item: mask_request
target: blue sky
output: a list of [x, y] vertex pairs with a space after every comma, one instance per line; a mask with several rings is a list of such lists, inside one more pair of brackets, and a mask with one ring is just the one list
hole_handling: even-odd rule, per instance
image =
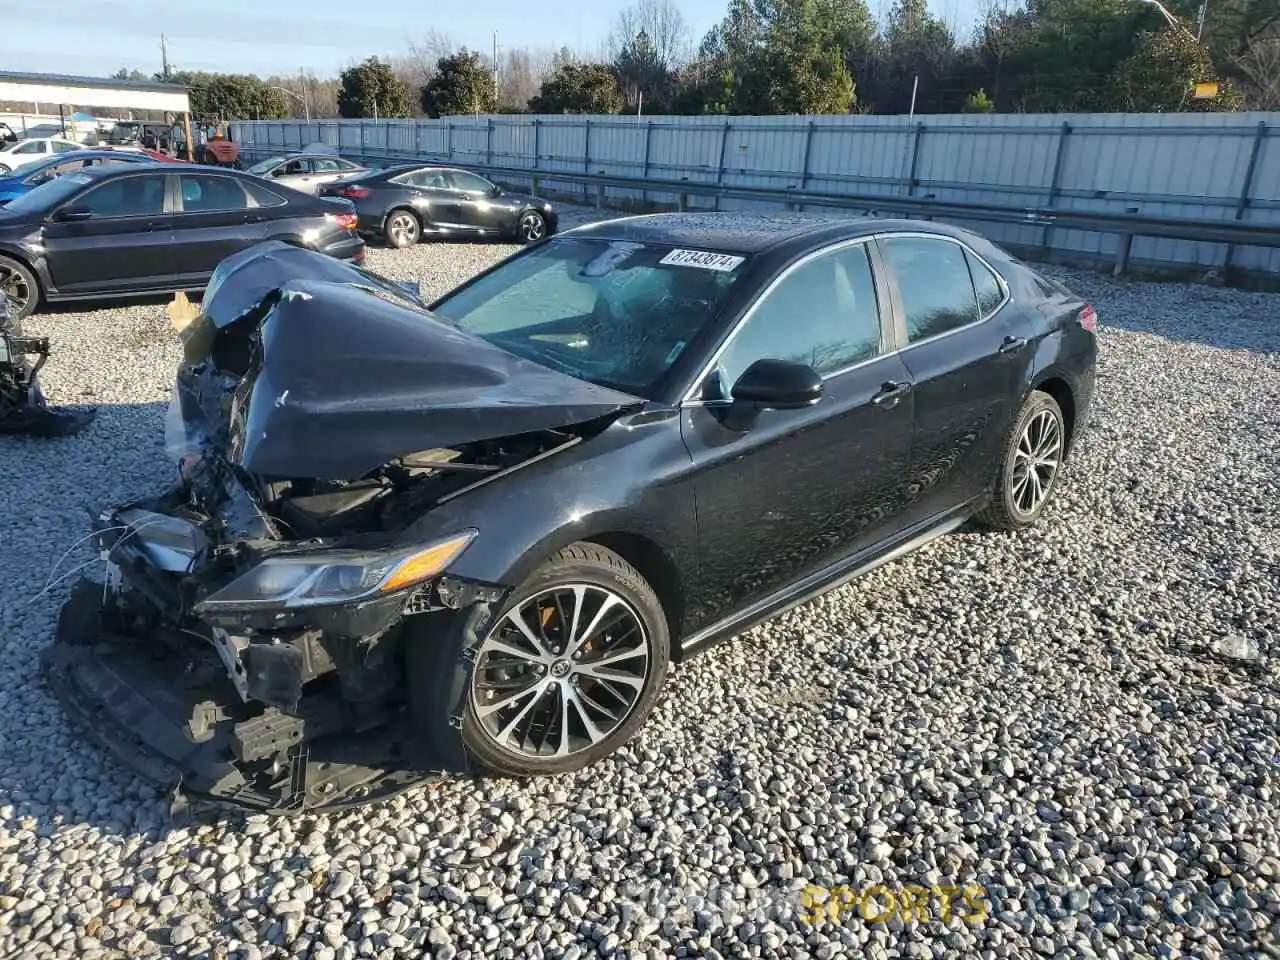
[[[402, 53], [408, 42], [435, 29], [458, 43], [488, 51], [496, 29], [500, 46], [550, 48], [566, 45], [580, 50], [595, 51], [628, 0], [570, 4], [553, 0], [483, 0], [435, 5], [407, 0], [382, 0], [365, 6], [348, 0], [302, 0], [296, 3], [269, 3], [253, 0], [4, 0], [0, 45], [0, 69], [104, 76], [122, 67], [153, 73], [160, 69], [160, 33], [168, 35], [170, 62], [178, 68], [266, 73], [292, 73], [304, 68], [324, 77], [368, 56]], [[727, 0], [676, 0], [697, 38], [722, 17]], [[933, 12], [963, 28], [967, 27], [980, 0], [932, 0]], [[873, 14], [881, 13], [881, 0], [869, 0]]]

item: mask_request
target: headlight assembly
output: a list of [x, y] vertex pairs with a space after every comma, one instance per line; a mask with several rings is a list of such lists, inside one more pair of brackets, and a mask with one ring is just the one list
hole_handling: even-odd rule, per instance
[[444, 540], [393, 552], [338, 550], [268, 558], [198, 604], [195, 612], [235, 608], [282, 607], [290, 609], [351, 602], [392, 593], [417, 585], [441, 573], [469, 544], [479, 531], [472, 529]]

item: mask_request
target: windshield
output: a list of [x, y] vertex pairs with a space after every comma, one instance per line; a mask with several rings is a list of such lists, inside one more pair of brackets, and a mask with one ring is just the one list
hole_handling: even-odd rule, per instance
[[287, 158], [281, 157], [273, 157], [268, 159], [261, 161], [247, 168], [247, 172], [253, 174], [261, 174], [269, 170], [273, 167], [283, 162]]
[[471, 333], [515, 354], [585, 380], [649, 397], [658, 381], [714, 317], [743, 271], [743, 257], [718, 255], [703, 259], [669, 247], [607, 240], [556, 238], [505, 264], [465, 288], [433, 305], [431, 310]]
[[52, 209], [93, 182], [92, 178], [83, 173], [74, 173], [49, 180], [11, 201], [3, 208], [6, 213], [42, 212]]

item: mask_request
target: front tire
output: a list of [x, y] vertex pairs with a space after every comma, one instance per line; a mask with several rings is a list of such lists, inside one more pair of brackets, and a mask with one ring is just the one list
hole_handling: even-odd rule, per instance
[[1043, 391], [1033, 391], [1020, 409], [1006, 445], [1000, 471], [995, 482], [991, 502], [976, 518], [985, 525], [998, 530], [1015, 531], [1029, 527], [1041, 516], [1058, 482], [1065, 456], [1067, 438], [1064, 418], [1060, 407], [1053, 397]]
[[26, 265], [17, 260], [6, 257], [0, 257], [0, 297], [6, 297], [10, 318], [16, 322], [22, 320], [33, 313], [39, 302], [40, 290], [36, 277]]
[[417, 244], [421, 236], [421, 224], [418, 218], [412, 211], [398, 207], [388, 215], [384, 228], [384, 235], [387, 242], [391, 247], [398, 249], [406, 248]]
[[[665, 614], [653, 589], [634, 568], [614, 552], [592, 543], [577, 543], [559, 551], [534, 572], [478, 630], [476, 617], [463, 610], [454, 620], [451, 642], [421, 634], [409, 638], [406, 662], [411, 703], [419, 735], [445, 755], [453, 751], [441, 745], [452, 733], [473, 763], [488, 772], [519, 777], [570, 772], [592, 764], [625, 744], [646, 720], [658, 698], [668, 670], [670, 641]], [[447, 718], [436, 699], [443, 687], [454, 689], [460, 718], [446, 735]], [[454, 672], [459, 682], [441, 684], [441, 675]]]
[[517, 238], [525, 245], [535, 243], [547, 236], [547, 223], [542, 214], [534, 210], [526, 210], [521, 214], [517, 224]]

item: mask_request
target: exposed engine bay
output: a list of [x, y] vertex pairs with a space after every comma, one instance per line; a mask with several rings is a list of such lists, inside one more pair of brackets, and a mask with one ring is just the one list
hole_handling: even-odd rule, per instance
[[38, 375], [51, 353], [49, 339], [25, 337], [11, 312], [8, 298], [0, 290], [0, 433], [52, 437], [73, 435], [93, 421], [95, 411], [91, 408], [62, 408], [49, 406], [39, 386]]
[[430, 617], [503, 598], [505, 587], [450, 578], [446, 567], [477, 535], [473, 529], [423, 543], [412, 536], [413, 523], [440, 504], [560, 453], [605, 426], [635, 398], [561, 375], [474, 339], [427, 312], [414, 291], [313, 252], [269, 242], [226, 260], [214, 275], [198, 317], [183, 331], [184, 352], [165, 426], [167, 448], [178, 464], [176, 481], [166, 492], [103, 511], [94, 530], [102, 571], [79, 585], [62, 613], [56, 640], [44, 653], [46, 675], [69, 711], [130, 767], [185, 794], [263, 811], [298, 812], [368, 802], [441, 772], [442, 763], [406, 741], [402, 643]]

